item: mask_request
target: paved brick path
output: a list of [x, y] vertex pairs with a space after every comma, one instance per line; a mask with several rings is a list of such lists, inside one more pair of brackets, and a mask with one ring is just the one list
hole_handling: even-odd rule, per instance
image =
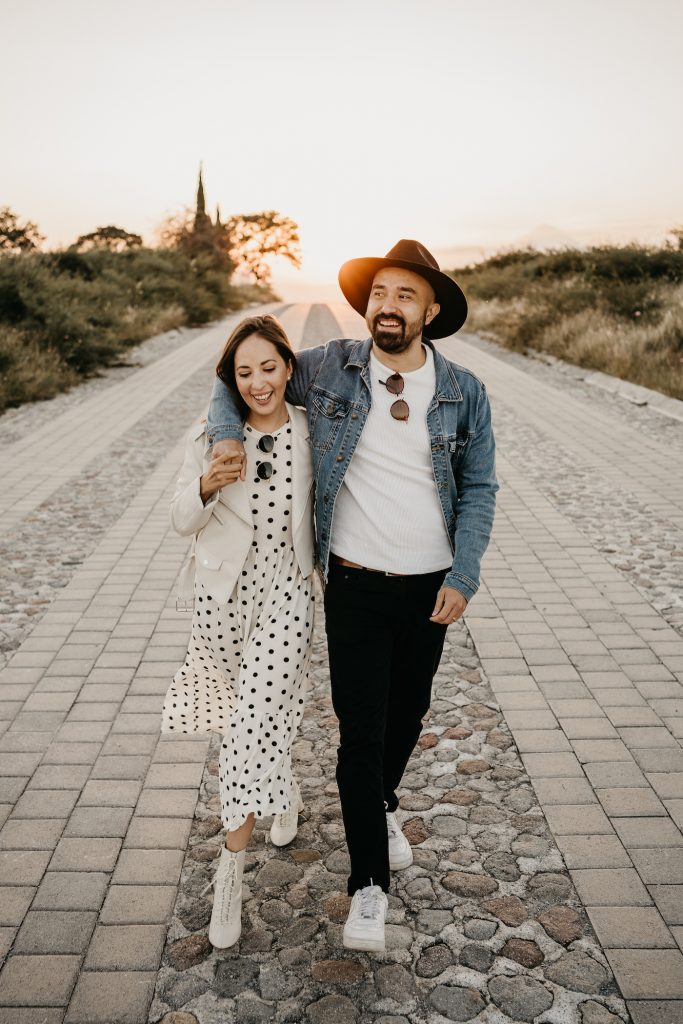
[[[147, 1021], [209, 748], [208, 739], [159, 739], [160, 700], [185, 649], [188, 619], [174, 611], [174, 583], [187, 543], [168, 531], [167, 506], [180, 458], [186, 424], [180, 423], [162, 460], [122, 515], [53, 601], [0, 675], [0, 864], [0, 953], [9, 955], [0, 974], [0, 1024]], [[526, 452], [507, 442], [499, 453], [501, 492], [495, 535], [485, 563], [485, 582], [466, 619], [483, 667], [560, 851], [636, 1024], [680, 1023], [683, 1012], [683, 638], [525, 475]], [[484, 377], [496, 406], [504, 406], [601, 472], [613, 486], [630, 492], [683, 534], [683, 466], [677, 452], [630, 427], [596, 403], [589, 405], [460, 340], [443, 343], [444, 352]], [[213, 360], [227, 329], [223, 324], [54, 420], [49, 437], [29, 437], [3, 454], [2, 528], [17, 527], [50, 495], [107, 448], [202, 364]], [[314, 326], [330, 335], [363, 336], [361, 321], [343, 307], [313, 308]], [[282, 317], [295, 343], [313, 341], [308, 307], [293, 306]], [[21, 470], [28, 454], [40, 452], [47, 468], [44, 485], [30, 488]]]

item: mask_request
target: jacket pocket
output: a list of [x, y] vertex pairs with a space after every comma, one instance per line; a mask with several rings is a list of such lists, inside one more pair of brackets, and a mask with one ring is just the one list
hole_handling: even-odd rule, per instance
[[328, 451], [333, 445], [339, 433], [342, 424], [349, 410], [349, 406], [346, 401], [322, 392], [315, 392], [312, 397], [311, 440], [315, 449]]
[[460, 460], [466, 449], [473, 435], [472, 433], [463, 433], [455, 435], [448, 435], [445, 439], [447, 450], [453, 466]]

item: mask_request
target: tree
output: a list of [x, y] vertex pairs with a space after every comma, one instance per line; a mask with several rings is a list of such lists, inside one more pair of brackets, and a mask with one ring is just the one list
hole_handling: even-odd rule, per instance
[[93, 232], [79, 236], [71, 248], [81, 251], [91, 251], [97, 249], [103, 249], [113, 252], [122, 252], [126, 250], [140, 248], [142, 244], [142, 239], [140, 235], [132, 233], [113, 225], [99, 227]]
[[8, 207], [1, 207], [0, 212], [0, 252], [7, 254], [17, 254], [38, 249], [44, 240], [37, 227], [33, 222], [27, 221], [22, 224], [15, 213]]
[[679, 227], [675, 227], [668, 232], [675, 238], [677, 245], [678, 249], [683, 251], [683, 226]]
[[230, 246], [226, 225], [222, 224], [217, 216], [216, 224], [206, 215], [198, 219], [195, 209], [185, 208], [180, 211], [167, 217], [157, 229], [157, 237], [162, 248], [180, 250], [193, 260], [201, 260], [228, 274], [232, 271], [233, 265], [230, 256]]
[[232, 216], [225, 226], [229, 240], [230, 254], [236, 265], [244, 265], [258, 283], [266, 285], [270, 283], [271, 269], [267, 262], [268, 258], [276, 256], [284, 257], [297, 269], [301, 264], [300, 242], [297, 223], [274, 210], [268, 210], [260, 213]]

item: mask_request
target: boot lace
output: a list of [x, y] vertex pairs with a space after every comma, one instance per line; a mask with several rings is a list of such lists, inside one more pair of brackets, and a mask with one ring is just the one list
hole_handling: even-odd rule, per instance
[[203, 897], [212, 887], [214, 890], [214, 900], [218, 902], [217, 910], [222, 921], [225, 915], [226, 908], [229, 909], [235, 883], [237, 867], [237, 857], [232, 857], [227, 860], [227, 866], [223, 872], [220, 862], [214, 874], [199, 894]]
[[276, 816], [276, 820], [278, 827], [284, 830], [289, 829], [298, 819], [298, 809], [295, 803], [291, 803], [289, 811], [282, 812]]

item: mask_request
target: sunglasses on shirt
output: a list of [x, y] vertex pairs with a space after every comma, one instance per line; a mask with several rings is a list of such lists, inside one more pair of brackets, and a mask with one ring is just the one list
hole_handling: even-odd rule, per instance
[[[259, 440], [257, 446], [260, 451], [267, 454], [273, 451], [274, 445], [274, 436], [265, 433]], [[261, 462], [257, 467], [257, 476], [262, 480], [269, 480], [273, 473], [273, 466], [271, 462]]]
[[399, 421], [407, 422], [409, 418], [409, 407], [406, 401], [400, 397], [404, 390], [405, 383], [403, 378], [397, 371], [388, 377], [386, 381], [380, 381], [390, 394], [397, 396], [397, 400], [393, 402], [390, 408], [390, 413], [393, 418]]

